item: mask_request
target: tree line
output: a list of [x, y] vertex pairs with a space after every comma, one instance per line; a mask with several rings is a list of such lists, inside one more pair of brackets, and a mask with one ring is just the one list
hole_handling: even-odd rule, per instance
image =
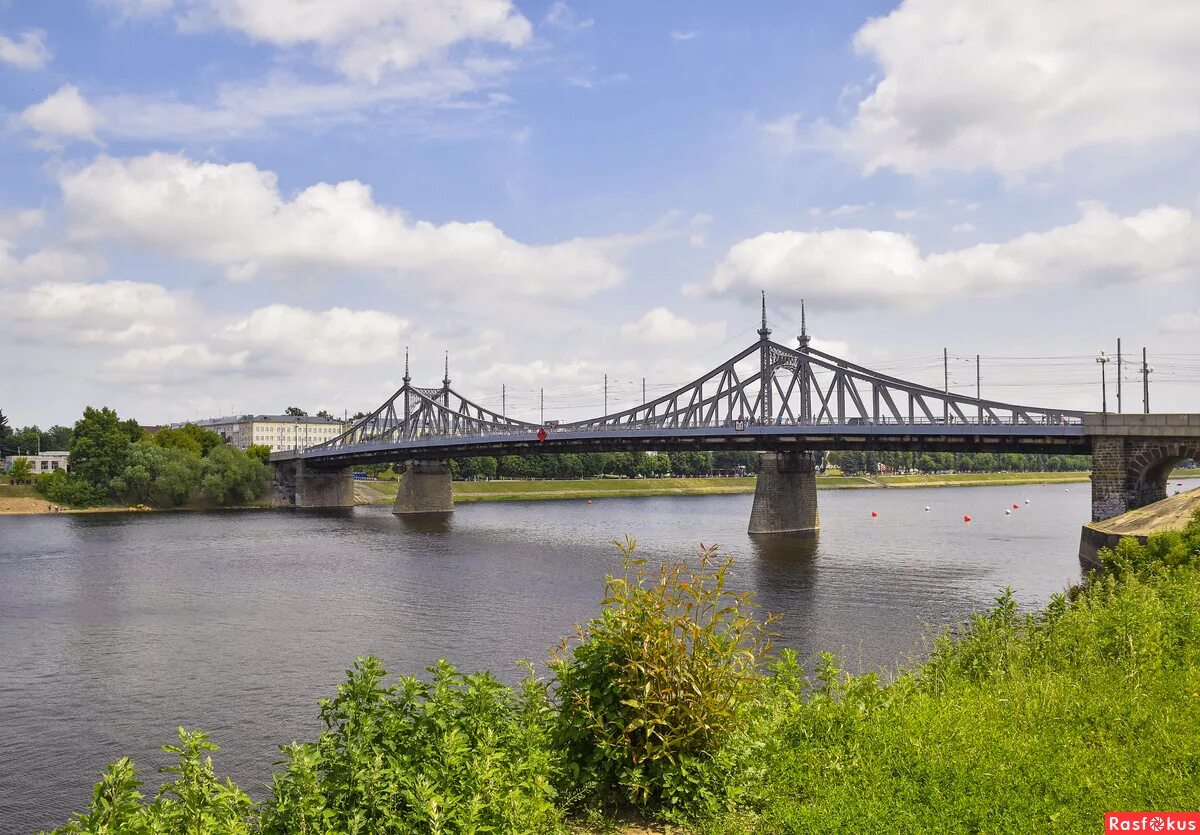
[[[526, 456], [474, 457], [450, 462], [452, 477], [457, 480], [504, 478], [509, 479], [572, 479], [605, 477], [646, 478], [667, 476], [700, 477], [757, 473], [759, 466], [759, 453], [729, 451], [725, 452], [627, 453], [542, 454]], [[847, 474], [890, 472], [1047, 472], [1084, 471], [1090, 468], [1090, 456], [971, 453], [843, 452], [830, 452], [819, 458], [822, 469], [837, 468]], [[389, 477], [398, 469], [387, 465], [361, 468], [370, 475]]]
[[[28, 478], [48, 501], [71, 506], [91, 506], [109, 502], [174, 507], [190, 502], [223, 505], [241, 504], [259, 498], [270, 483], [269, 447], [253, 446], [244, 452], [226, 443], [218, 433], [190, 424], [149, 434], [133, 419], [122, 420], [113, 409], [88, 407], [73, 427], [51, 439], [58, 442], [41, 447], [68, 450], [68, 470], [56, 470], [43, 475], [22, 471], [18, 478]], [[0, 441], [6, 448], [14, 446], [10, 437], [0, 436]], [[64, 427], [53, 427], [48, 434], [53, 435]], [[35, 426], [21, 432], [38, 431]]]

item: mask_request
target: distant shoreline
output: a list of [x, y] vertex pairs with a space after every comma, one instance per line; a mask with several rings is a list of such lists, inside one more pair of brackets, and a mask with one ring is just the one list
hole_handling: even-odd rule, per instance
[[[741, 477], [547, 480], [500, 480], [476, 482], [453, 482], [455, 504], [483, 502], [562, 500], [591, 500], [607, 498], [749, 494], [755, 491], [755, 476]], [[1090, 479], [1089, 472], [1037, 472], [1033, 473], [961, 473], [933, 475], [819, 476], [816, 484], [820, 490], [994, 486], [1087, 483]], [[54, 504], [21, 489], [22, 495], [8, 496], [8, 486], [0, 485], [0, 516], [31, 515], [57, 515], [46, 509]], [[385, 505], [394, 502], [398, 483], [394, 481], [355, 481], [356, 505]], [[278, 505], [262, 503], [233, 507], [202, 507], [154, 508], [151, 512], [211, 510], [251, 510], [278, 509]], [[128, 507], [112, 505], [89, 508], [63, 508], [57, 512], [68, 514], [145, 512], [130, 511]], [[1171, 479], [1200, 478], [1200, 470], [1183, 470], [1172, 473]]]
[[[455, 504], [482, 502], [561, 500], [671, 496], [742, 494], [754, 493], [756, 477], [747, 477], [547, 480], [543, 481], [499, 480], [479, 482], [453, 482]], [[1087, 472], [1041, 472], [1037, 473], [961, 473], [938, 475], [889, 476], [818, 476], [817, 485], [819, 490], [1019, 485], [1025, 484], [1089, 482], [1090, 476]], [[360, 504], [391, 504], [396, 492], [396, 482], [365, 481], [355, 485]]]

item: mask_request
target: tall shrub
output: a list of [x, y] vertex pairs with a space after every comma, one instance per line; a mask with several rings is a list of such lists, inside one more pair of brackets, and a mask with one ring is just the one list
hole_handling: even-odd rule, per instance
[[726, 588], [732, 559], [719, 557], [715, 548], [701, 548], [698, 566], [668, 565], [651, 574], [642, 559], [635, 558], [635, 542], [617, 543], [624, 557], [624, 575], [608, 578], [600, 616], [579, 629], [574, 646], [565, 640], [552, 657], [559, 711], [557, 739], [565, 754], [575, 787], [601, 802], [627, 804], [642, 810], [655, 808], [669, 817], [687, 818], [720, 808], [738, 792], [737, 777], [748, 742], [744, 734], [749, 708], [763, 685], [762, 665], [770, 653], [770, 618], [756, 619], [750, 593], [735, 593]]

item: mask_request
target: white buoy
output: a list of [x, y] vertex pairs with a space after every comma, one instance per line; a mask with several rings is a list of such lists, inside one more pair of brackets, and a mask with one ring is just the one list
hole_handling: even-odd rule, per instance
[[929, 507], [931, 506], [925, 506], [924, 510], [926, 511], [924, 512], [929, 512], [931, 508]]
[[1025, 503], [1026, 505], [1030, 504], [1030, 500], [1029, 499], [1025, 499]]
[[1005, 515], [1011, 515], [1012, 511], [1009, 509], [1005, 509]]

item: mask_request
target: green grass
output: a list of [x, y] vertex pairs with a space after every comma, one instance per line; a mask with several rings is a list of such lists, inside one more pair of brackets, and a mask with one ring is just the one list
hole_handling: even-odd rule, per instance
[[6, 482], [0, 485], [0, 498], [37, 498], [39, 495], [32, 485], [14, 485]]
[[1144, 562], [1141, 569], [1120, 568], [1086, 585], [1072, 603], [1058, 596], [1040, 616], [1020, 616], [1007, 594], [994, 611], [976, 617], [960, 638], [939, 637], [930, 660], [881, 689], [871, 676], [850, 677], [831, 668], [818, 675], [815, 689], [779, 686], [764, 713], [764, 748], [754, 804], [705, 828], [709, 833], [910, 832], [1099, 832], [1104, 811], [1200, 809], [1200, 625], [1200, 524], [1197, 520], [1186, 533], [1153, 538], [1148, 549], [1129, 540], [1118, 550]]

